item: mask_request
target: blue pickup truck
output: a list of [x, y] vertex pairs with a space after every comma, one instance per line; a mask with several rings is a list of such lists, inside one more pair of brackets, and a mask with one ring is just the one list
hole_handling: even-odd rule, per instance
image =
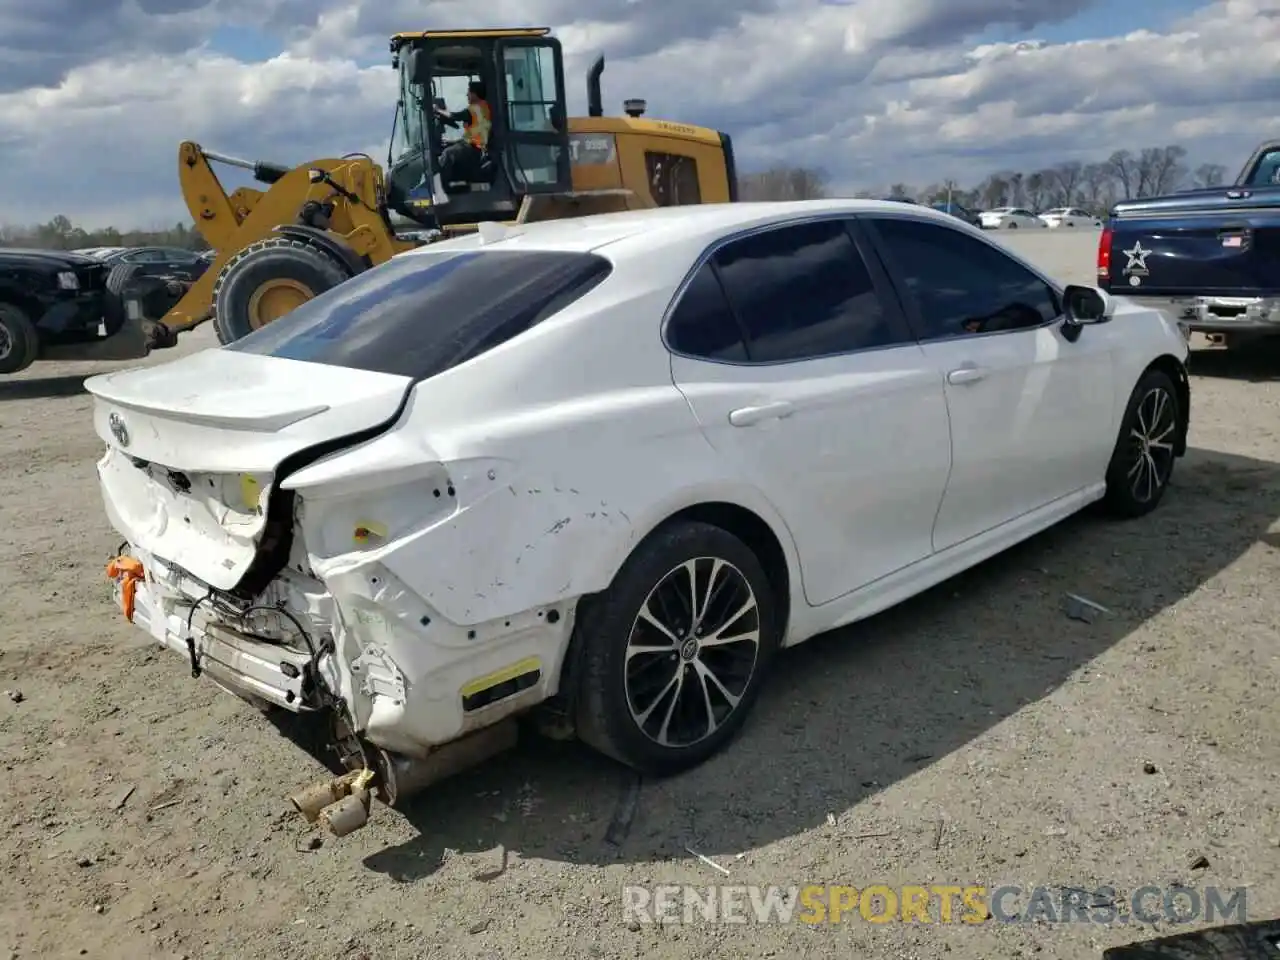
[[1280, 335], [1280, 139], [1259, 145], [1233, 185], [1193, 190], [1166, 196], [1117, 203], [1101, 235], [1097, 255], [1097, 280], [1102, 289], [1166, 309], [1186, 329], [1206, 334], [1230, 347], [1263, 336]]

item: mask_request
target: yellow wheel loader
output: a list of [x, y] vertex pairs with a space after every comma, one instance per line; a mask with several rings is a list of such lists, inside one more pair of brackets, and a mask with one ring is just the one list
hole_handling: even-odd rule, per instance
[[[293, 168], [225, 156], [188, 141], [179, 146], [180, 185], [197, 228], [216, 253], [211, 266], [151, 329], [150, 347], [172, 346], [179, 334], [212, 318], [221, 343], [237, 340], [319, 294], [405, 250], [494, 222], [517, 223], [663, 205], [735, 201], [738, 193], [730, 137], [710, 129], [644, 117], [644, 100], [626, 100], [623, 116], [604, 117], [600, 83], [605, 58], [598, 58], [587, 73], [588, 117], [567, 118], [562, 48], [547, 27], [398, 33], [390, 41], [391, 61], [400, 81], [391, 148], [385, 170], [364, 153], [317, 160]], [[461, 175], [442, 180], [455, 166], [441, 162], [458, 113], [467, 107], [467, 92], [478, 81], [492, 112], [487, 146]], [[219, 162], [247, 169], [266, 189], [240, 188], [228, 195], [211, 164]]]

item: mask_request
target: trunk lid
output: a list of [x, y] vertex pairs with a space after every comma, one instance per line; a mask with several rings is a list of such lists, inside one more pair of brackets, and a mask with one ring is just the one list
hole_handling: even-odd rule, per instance
[[1235, 296], [1249, 298], [1275, 296], [1280, 288], [1280, 187], [1217, 187], [1161, 197], [1122, 202], [1111, 211], [1110, 288], [1119, 293], [1163, 297]]
[[411, 378], [214, 348], [162, 365], [92, 377], [84, 384], [94, 399], [94, 429], [109, 448], [98, 464], [103, 500], [111, 523], [130, 543], [177, 566], [211, 586], [226, 590], [237, 584], [254, 559], [266, 521], [267, 503], [282, 463], [316, 447], [328, 449], [390, 425], [398, 415], [413, 382]]

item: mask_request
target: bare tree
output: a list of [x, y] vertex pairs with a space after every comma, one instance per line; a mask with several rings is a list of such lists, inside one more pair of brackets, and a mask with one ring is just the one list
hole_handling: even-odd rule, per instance
[[913, 199], [915, 192], [909, 185], [902, 183], [895, 183], [890, 188], [888, 196], [894, 199]]
[[1035, 171], [1026, 177], [1024, 182], [1027, 202], [1033, 210], [1038, 211], [1043, 207], [1044, 201], [1049, 188], [1049, 178], [1044, 171]]
[[1081, 173], [1080, 186], [1080, 194], [1085, 200], [1092, 213], [1098, 214], [1102, 211], [1103, 203], [1103, 193], [1112, 181], [1112, 173], [1107, 163], [1092, 163], [1084, 166]]
[[819, 199], [827, 197], [827, 177], [821, 170], [797, 167], [776, 167], [762, 172], [742, 177], [739, 182], [740, 194], [744, 200], [763, 201], [785, 201]]
[[1004, 204], [1010, 188], [1007, 174], [996, 173], [989, 176], [978, 191], [979, 198], [978, 203], [988, 209], [1000, 206]]
[[1139, 197], [1162, 195], [1174, 191], [1185, 176], [1185, 168], [1182, 162], [1186, 155], [1185, 149], [1176, 145], [1144, 148], [1140, 151], [1136, 164], [1136, 177], [1135, 194]]
[[1112, 181], [1121, 187], [1124, 199], [1132, 199], [1138, 178], [1137, 163], [1131, 152], [1127, 150], [1117, 150], [1107, 159], [1106, 164]]
[[1053, 168], [1051, 172], [1056, 203], [1063, 206], [1071, 206], [1075, 203], [1083, 175], [1084, 165], [1079, 161], [1066, 161]]
[[1023, 185], [1024, 177], [1021, 172], [1012, 172], [1008, 178], [1008, 185], [1007, 204], [1015, 206], [1020, 206], [1023, 201]]
[[1223, 185], [1226, 177], [1226, 168], [1223, 164], [1211, 163], [1204, 163], [1197, 167], [1193, 176], [1193, 184], [1200, 188], [1211, 188]]

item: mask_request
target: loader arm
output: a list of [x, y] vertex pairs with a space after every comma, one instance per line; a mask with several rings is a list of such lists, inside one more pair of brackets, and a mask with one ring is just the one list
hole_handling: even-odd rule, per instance
[[[252, 245], [274, 235], [277, 227], [298, 223], [302, 210], [309, 201], [334, 205], [325, 229], [373, 266], [417, 244], [397, 238], [389, 225], [382, 205], [383, 171], [368, 157], [361, 155], [316, 160], [294, 168], [235, 160], [205, 150], [197, 144], [186, 141], [179, 149], [179, 174], [184, 197], [198, 230], [216, 254], [208, 269], [160, 321], [172, 336], [191, 329], [211, 318], [217, 278], [230, 259]], [[228, 195], [210, 161], [223, 161], [252, 169], [256, 179], [270, 184], [264, 192], [244, 187]], [[331, 182], [313, 181], [312, 171], [323, 171]], [[335, 183], [351, 196], [344, 196], [335, 189]]]
[[[185, 203], [197, 229], [212, 249], [221, 252], [254, 203], [261, 195], [261, 191], [242, 189], [229, 196], [202, 147], [196, 143], [188, 141], [179, 145], [179, 182]], [[242, 194], [256, 195], [247, 204], [242, 201], [250, 199]]]

